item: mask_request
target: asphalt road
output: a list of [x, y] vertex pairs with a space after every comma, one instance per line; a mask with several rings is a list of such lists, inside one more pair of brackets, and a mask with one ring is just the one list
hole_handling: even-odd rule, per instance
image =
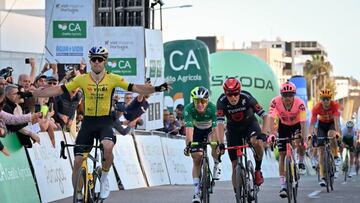
[[[334, 191], [327, 193], [325, 188], [320, 187], [317, 182], [317, 177], [313, 176], [301, 177], [298, 198], [298, 202], [315, 203], [330, 203], [334, 202], [339, 203], [351, 203], [360, 202], [360, 176], [356, 176], [345, 182], [342, 176], [335, 180]], [[111, 192], [110, 197], [104, 202], [109, 203], [191, 203], [193, 192], [193, 186], [189, 185], [166, 185], [156, 187], [125, 190], [115, 192]], [[265, 179], [265, 183], [261, 187], [258, 195], [260, 203], [278, 203], [287, 202], [287, 199], [282, 199], [278, 196], [279, 188], [279, 178], [271, 178]], [[214, 192], [211, 196], [209, 201], [216, 203], [235, 203], [234, 193], [230, 182], [226, 181], [222, 182], [220, 181], [215, 184]], [[72, 202], [72, 198], [68, 198], [61, 200], [55, 202], [57, 203], [65, 203]]]

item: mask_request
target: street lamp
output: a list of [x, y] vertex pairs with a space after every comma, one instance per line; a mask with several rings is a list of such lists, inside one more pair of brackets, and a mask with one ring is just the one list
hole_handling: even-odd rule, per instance
[[[162, 1], [157, 0], [153, 3], [151, 3], [150, 7], [152, 11], [152, 29], [156, 28], [155, 27], [155, 10], [160, 10], [160, 30], [162, 30], [162, 10], [166, 9], [183, 8], [188, 8], [194, 6], [189, 4], [176, 6], [162, 7], [164, 4]], [[154, 8], [158, 3], [161, 6], [158, 8]]]

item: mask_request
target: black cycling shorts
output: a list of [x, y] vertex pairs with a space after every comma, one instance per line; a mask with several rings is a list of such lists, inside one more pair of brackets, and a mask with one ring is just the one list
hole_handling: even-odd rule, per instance
[[[301, 127], [300, 123], [297, 123], [293, 125], [289, 126], [281, 123], [281, 121], [279, 121], [278, 134], [279, 138], [290, 138], [294, 135], [299, 134], [300, 136], [301, 131]], [[279, 152], [283, 152], [286, 151], [286, 142], [284, 141], [280, 141], [279, 143], [278, 141], [278, 146]]]
[[[193, 139], [192, 142], [197, 142], [202, 143], [206, 137], [206, 140], [208, 140], [208, 137], [211, 132], [212, 132], [212, 128], [211, 127], [207, 129], [200, 129], [196, 127], [194, 127], [193, 135]], [[201, 147], [202, 146], [195, 146], [191, 148], [190, 152], [192, 153], [199, 152], [203, 151]]]
[[[330, 130], [335, 130], [335, 124], [334, 122], [326, 123], [319, 121], [318, 123], [317, 132], [317, 136], [320, 138], [322, 138], [327, 137], [329, 129]], [[325, 142], [325, 140], [324, 139], [318, 139], [318, 146], [324, 146]]]
[[[114, 142], [115, 145], [116, 141], [116, 137], [112, 129], [112, 121], [110, 116], [102, 116], [98, 117], [92, 116], [85, 116], [83, 122], [79, 131], [77, 135], [75, 143], [77, 144], [88, 145], [92, 145], [94, 144], [94, 140], [95, 138], [100, 140], [100, 142], [103, 140], [110, 140]], [[77, 155], [81, 155], [81, 153], [91, 151], [91, 147], [74, 147], [74, 154]]]
[[[245, 140], [247, 144], [249, 142], [251, 137], [260, 135], [261, 134], [261, 130], [259, 124], [255, 118], [254, 120], [249, 123], [245, 125], [238, 125], [236, 128], [232, 126], [233, 127], [228, 127], [226, 132], [227, 146], [238, 146], [246, 144], [242, 142], [244, 137]], [[231, 161], [237, 160], [236, 150], [232, 150], [228, 150], [229, 157]]]

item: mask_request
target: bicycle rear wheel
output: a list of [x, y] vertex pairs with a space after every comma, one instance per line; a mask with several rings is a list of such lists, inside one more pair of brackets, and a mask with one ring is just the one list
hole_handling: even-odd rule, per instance
[[75, 185], [74, 188], [73, 199], [73, 203], [78, 203], [81, 197], [82, 202], [89, 202], [89, 191], [87, 186], [86, 177], [86, 169], [83, 167], [81, 167], [78, 171], [78, 172]]
[[288, 203], [291, 203], [292, 201], [292, 194], [293, 196], [292, 191], [293, 193], [292, 186], [293, 181], [291, 166], [291, 160], [290, 160], [286, 157], [285, 156], [286, 177], [287, 193]]
[[244, 183], [244, 179], [241, 165], [239, 164], [238, 163], [235, 170], [236, 186], [236, 202], [239, 203], [245, 203], [246, 201], [244, 191], [245, 187]]
[[207, 161], [206, 161], [202, 164], [202, 168], [201, 175], [202, 173], [201, 180], [201, 202], [204, 203], [209, 203], [210, 201], [210, 195], [209, 191], [210, 183], [210, 175], [209, 166]]
[[249, 159], [247, 163], [248, 181], [248, 203], [251, 203], [253, 201], [256, 203], [258, 202], [257, 194], [258, 190], [258, 186], [255, 183], [255, 179], [254, 168], [252, 163]]

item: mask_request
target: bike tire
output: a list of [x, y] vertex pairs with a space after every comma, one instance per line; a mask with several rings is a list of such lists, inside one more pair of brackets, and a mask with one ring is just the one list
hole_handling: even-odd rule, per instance
[[[78, 192], [82, 192], [81, 193], [83, 198], [82, 197], [82, 202], [89, 202], [89, 190], [87, 190], [86, 173], [87, 173], [85, 168], [83, 167], [81, 167], [78, 171], [78, 173], [76, 178], [76, 182], [74, 188], [73, 199], [73, 203], [77, 203], [78, 202], [77, 197]], [[78, 189], [81, 184], [81, 189], [82, 190], [78, 191]], [[87, 200], [84, 199], [87, 197]]]
[[100, 191], [96, 191], [96, 187], [97, 183], [100, 183], [101, 173], [102, 175], [102, 170], [100, 166], [98, 166], [94, 169], [93, 174], [93, 185], [94, 185], [93, 189], [89, 190], [91, 191], [91, 196], [94, 202], [96, 203], [100, 201]]
[[244, 189], [244, 183], [242, 175], [242, 168], [240, 164], [237, 164], [236, 167], [235, 171], [236, 185], [235, 191], [236, 193], [236, 202], [239, 203], [245, 203], [245, 198], [243, 193]]
[[329, 164], [330, 166], [330, 185], [331, 191], [335, 190], [333, 188], [334, 180], [336, 169], [335, 162], [333, 156], [331, 156], [331, 153], [329, 157], [330, 157], [329, 161], [330, 160]]
[[292, 201], [292, 183], [293, 177], [292, 179], [291, 165], [291, 163], [292, 165], [291, 160], [290, 160], [286, 157], [285, 156], [285, 160], [286, 176], [287, 193], [287, 195], [288, 203], [291, 203]]
[[330, 174], [329, 157], [329, 153], [330, 153], [328, 148], [325, 149], [324, 158], [324, 164], [325, 176], [326, 188], [328, 194], [330, 191]]
[[206, 162], [202, 164], [202, 169], [201, 191], [201, 202], [204, 203], [210, 203], [210, 195], [209, 191], [210, 183], [210, 175], [209, 166], [207, 161], [204, 161]]
[[258, 187], [255, 183], [255, 177], [254, 168], [252, 163], [249, 159], [247, 162], [248, 181], [248, 199], [248, 203], [252, 203], [254, 201], [256, 203], [258, 202], [257, 194], [258, 190]]
[[295, 183], [296, 184], [292, 184], [292, 189], [293, 194], [292, 194], [294, 202], [295, 203], [297, 202], [297, 196], [298, 186], [298, 182], [300, 178], [299, 179], [300, 175], [298, 169], [296, 165], [296, 163], [295, 163], [291, 166], [293, 166], [293, 180]]
[[348, 154], [346, 154], [343, 165], [344, 180], [346, 183], [347, 179], [349, 166], [348, 162], [349, 160]]

